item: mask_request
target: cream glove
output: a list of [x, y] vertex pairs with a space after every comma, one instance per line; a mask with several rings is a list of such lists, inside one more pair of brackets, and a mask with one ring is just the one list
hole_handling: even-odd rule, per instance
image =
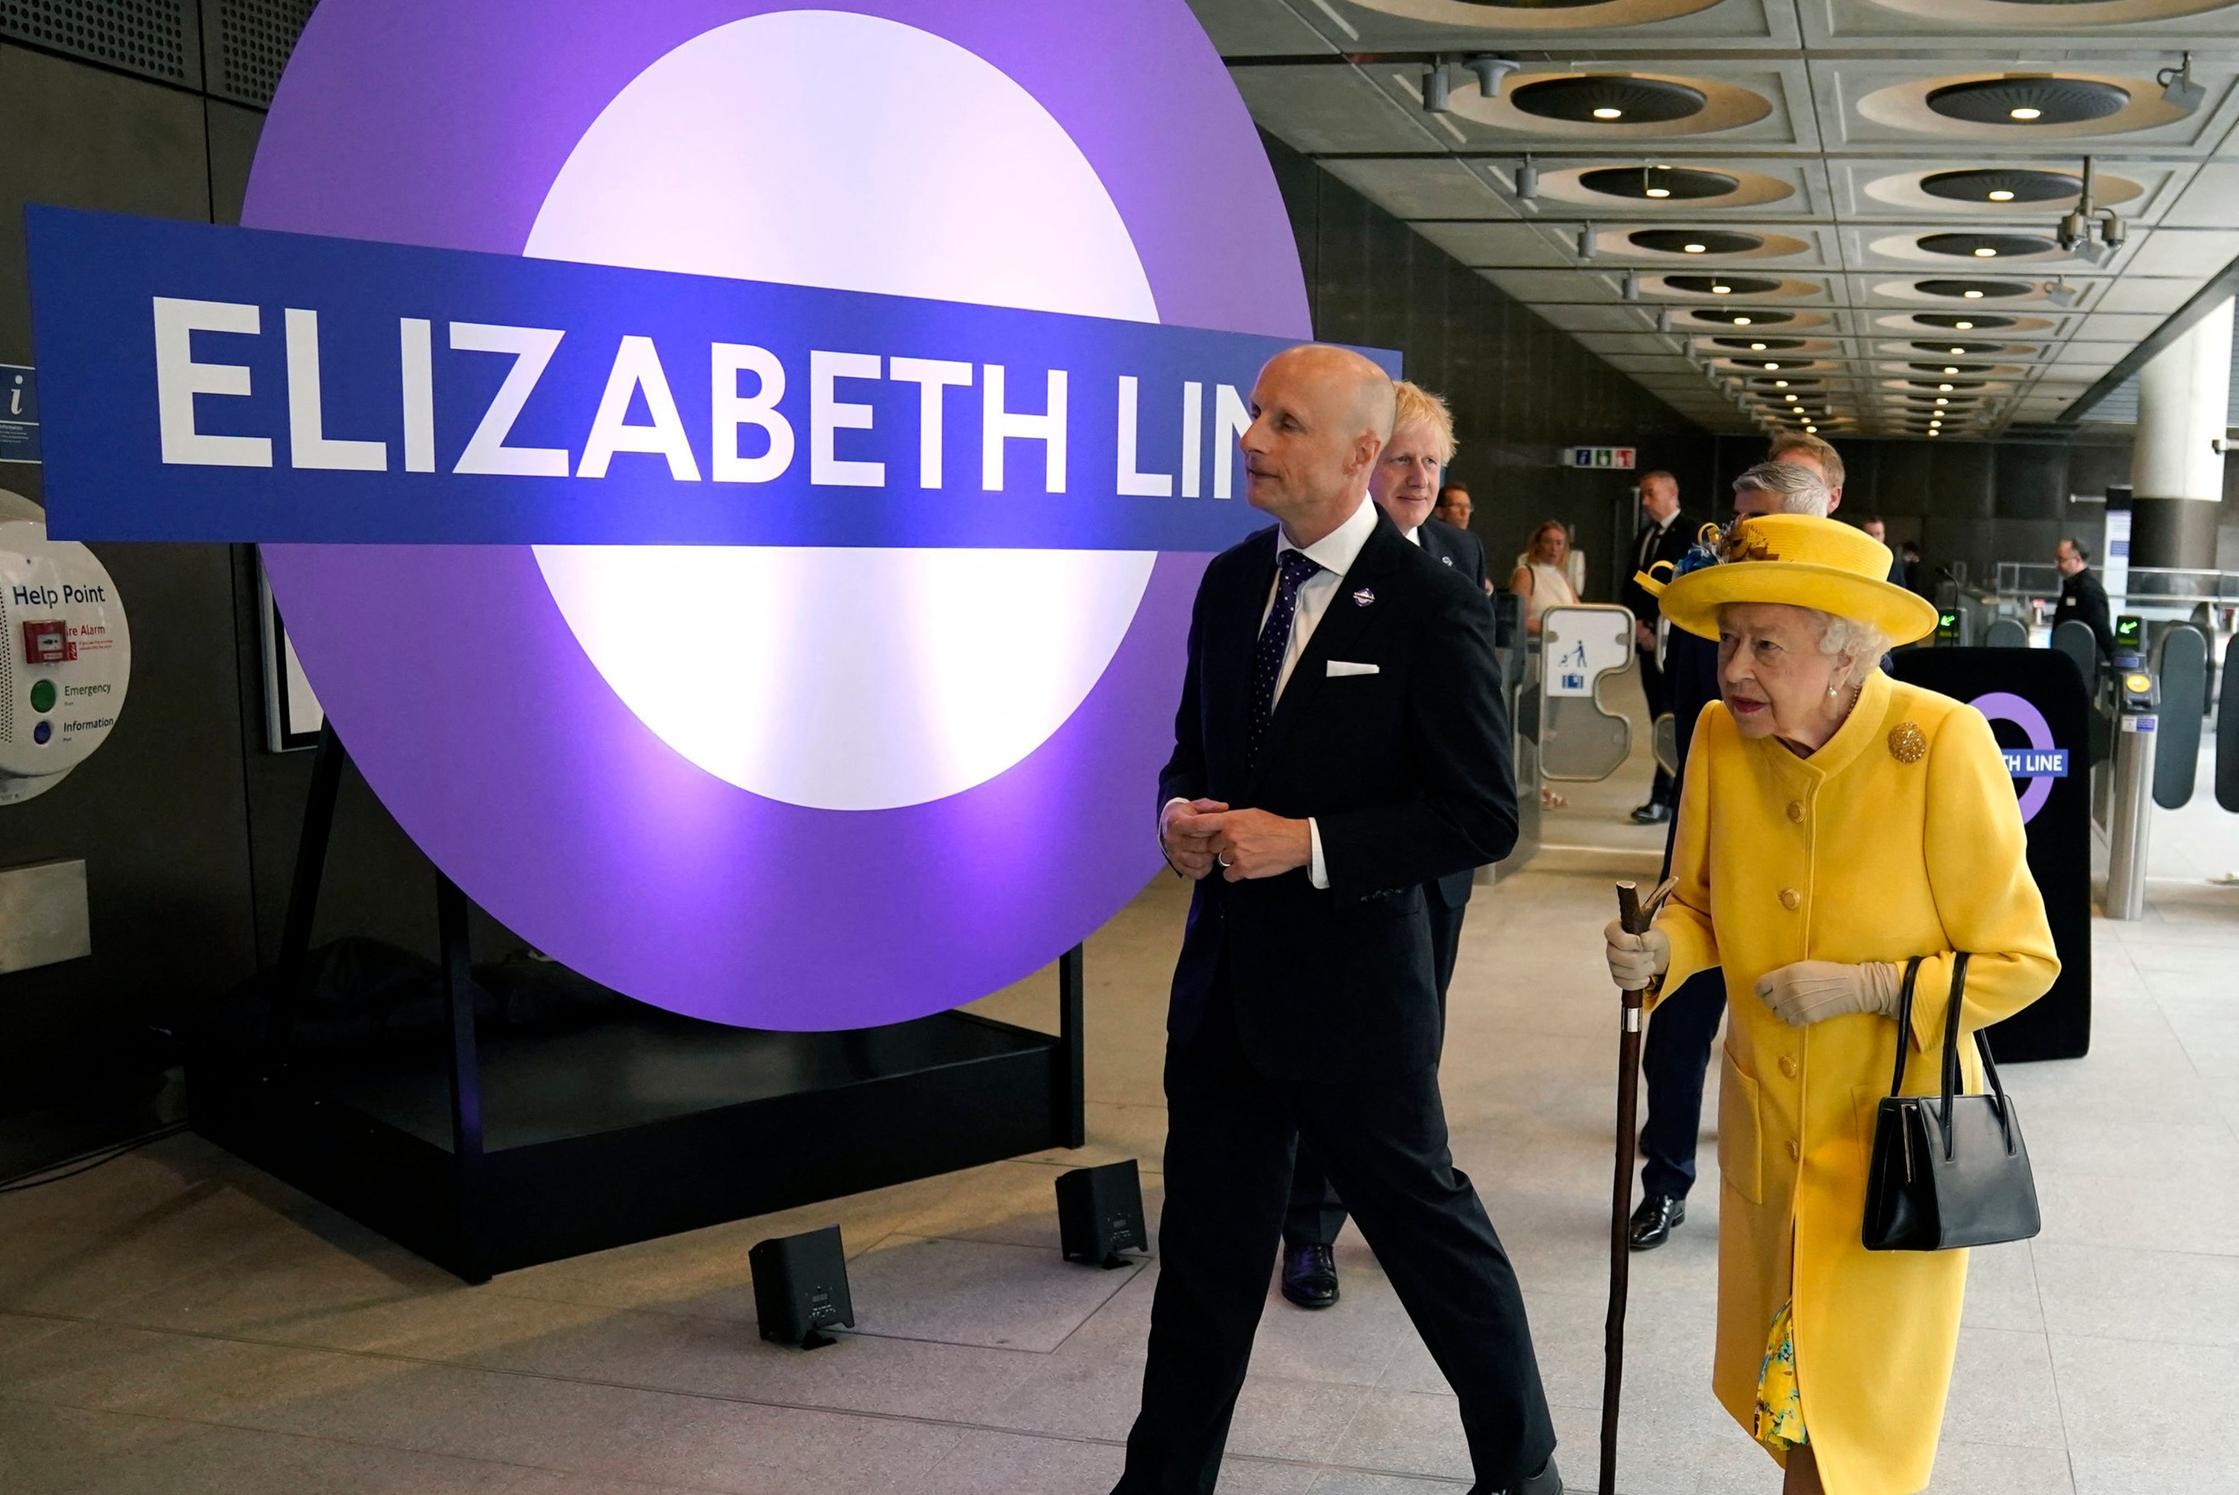
[[1669, 969], [1671, 954], [1669, 935], [1653, 927], [1642, 935], [1625, 931], [1621, 920], [1612, 920], [1605, 928], [1606, 956], [1612, 976], [1622, 991], [1642, 991]]
[[1850, 964], [1821, 961], [1801, 961], [1775, 970], [1759, 978], [1755, 986], [1756, 994], [1774, 1014], [1790, 1026], [1801, 1027], [1842, 1015], [1869, 1013], [1895, 1018], [1899, 1010], [1902, 972], [1897, 965], [1885, 962]]

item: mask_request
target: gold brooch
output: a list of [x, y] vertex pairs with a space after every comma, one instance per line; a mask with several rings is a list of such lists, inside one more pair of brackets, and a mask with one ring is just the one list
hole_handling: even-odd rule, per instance
[[1888, 746], [1892, 756], [1901, 763], [1910, 764], [1918, 762], [1925, 756], [1927, 747], [1925, 736], [1917, 725], [1909, 721], [1901, 723], [1891, 730], [1888, 737]]

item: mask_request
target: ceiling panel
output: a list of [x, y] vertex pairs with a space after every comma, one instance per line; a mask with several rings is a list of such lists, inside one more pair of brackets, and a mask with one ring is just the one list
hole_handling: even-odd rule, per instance
[[1323, 163], [1333, 174], [1391, 214], [1405, 220], [1458, 217], [1512, 219], [1520, 215], [1495, 188], [1484, 172], [1450, 156], [1417, 157], [1329, 160]]
[[[2239, 260], [2239, 0], [1612, 0], [1590, 5], [1480, 3], [1476, 0], [1196, 0], [1261, 124], [1650, 389], [1722, 430], [1751, 422], [1707, 374], [1746, 375], [1718, 334], [1810, 338], [1811, 374], [1878, 430], [1898, 392], [1880, 387], [1953, 340], [1999, 368], [1984, 428], [2073, 399]], [[2061, 216], [2075, 210], [2086, 155], [2094, 178], [2084, 252], [2059, 245]], [[2160, 83], [2190, 47], [2197, 106]], [[1464, 61], [1479, 54], [1506, 60], [1489, 99]], [[1443, 109], [1426, 109], [1425, 78], [1435, 66], [1446, 81]], [[2018, 125], [2009, 112], [2042, 101], [2053, 117]], [[2107, 217], [2126, 232], [2113, 248], [2095, 244]], [[1735, 276], [1775, 282], [1756, 294]]]

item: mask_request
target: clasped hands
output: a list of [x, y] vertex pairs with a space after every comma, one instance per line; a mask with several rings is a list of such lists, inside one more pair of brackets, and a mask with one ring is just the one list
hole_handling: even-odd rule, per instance
[[[1836, 1016], [1865, 1013], [1896, 1017], [1902, 988], [1899, 967], [1889, 962], [1846, 963], [1806, 960], [1778, 968], [1757, 979], [1754, 992], [1773, 1014], [1792, 1027], [1808, 1026]], [[1668, 970], [1671, 956], [1670, 937], [1658, 928], [1635, 934], [1624, 929], [1621, 921], [1613, 920], [1605, 927], [1606, 956], [1612, 977], [1623, 991], [1642, 991]]]
[[1258, 809], [1233, 810], [1225, 803], [1207, 799], [1168, 803], [1160, 817], [1159, 837], [1170, 864], [1187, 877], [1200, 880], [1218, 870], [1226, 882], [1271, 877], [1309, 865], [1312, 857], [1310, 829], [1306, 820], [1283, 818]]

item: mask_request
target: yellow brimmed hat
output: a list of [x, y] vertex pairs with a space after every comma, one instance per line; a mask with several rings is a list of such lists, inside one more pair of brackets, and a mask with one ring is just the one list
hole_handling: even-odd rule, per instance
[[1779, 604], [1808, 608], [1873, 626], [1896, 644], [1911, 643], [1933, 632], [1939, 615], [1928, 601], [1887, 581], [1893, 553], [1861, 530], [1836, 520], [1802, 515], [1770, 514], [1740, 519], [1725, 532], [1719, 563], [1688, 571], [1660, 586], [1638, 577], [1660, 596], [1661, 610], [1676, 628], [1714, 641], [1719, 635], [1718, 608], [1731, 603]]

